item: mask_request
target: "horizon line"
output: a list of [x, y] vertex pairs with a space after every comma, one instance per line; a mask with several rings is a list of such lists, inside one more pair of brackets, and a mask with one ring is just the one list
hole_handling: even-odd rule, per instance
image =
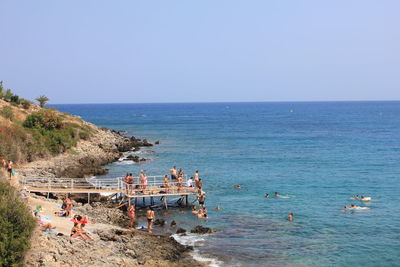
[[300, 100], [280, 101], [276, 101], [270, 100], [272, 101], [209, 101], [211, 102], [204, 101], [182, 102], [113, 102], [105, 103], [107, 102], [91, 103], [50, 103], [47, 105], [93, 105], [110, 104], [114, 105], [120, 104], [124, 105], [125, 104], [224, 104], [259, 103], [331, 103], [362, 102], [399, 102], [400, 100]]

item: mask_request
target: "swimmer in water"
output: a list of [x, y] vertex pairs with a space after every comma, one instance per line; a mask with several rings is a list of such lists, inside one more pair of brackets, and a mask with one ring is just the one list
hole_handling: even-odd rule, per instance
[[371, 208], [367, 207], [356, 206], [353, 204], [352, 203], [350, 207], [347, 207], [347, 209], [354, 210], [368, 210]]
[[269, 198], [269, 194], [267, 192], [264, 197], [267, 198]]
[[294, 214], [295, 213], [291, 212], [288, 217], [288, 219], [287, 217], [288, 221], [292, 222], [293, 220]]
[[274, 195], [276, 197], [280, 196], [279, 195], [278, 192], [275, 192]]
[[193, 206], [192, 208], [192, 212], [191, 210], [192, 214], [198, 214], [198, 209], [197, 211], [196, 206]]
[[370, 201], [373, 199], [370, 197], [366, 197], [362, 195], [360, 200], [363, 201]]
[[235, 185], [234, 188], [237, 189], [241, 189], [241, 186], [239, 185]]
[[215, 209], [216, 211], [220, 211], [221, 209], [220, 205], [217, 205]]
[[357, 193], [354, 198], [353, 196], [351, 199], [356, 200], [360, 199], [359, 198], [359, 195]]

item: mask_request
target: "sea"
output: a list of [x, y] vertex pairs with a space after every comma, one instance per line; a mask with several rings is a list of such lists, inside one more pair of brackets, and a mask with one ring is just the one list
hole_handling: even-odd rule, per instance
[[[212, 266], [400, 266], [400, 102], [276, 102], [254, 103], [194, 103], [142, 104], [88, 104], [52, 105], [59, 110], [80, 116], [84, 119], [98, 125], [122, 131], [139, 138], [146, 138], [152, 142], [160, 141], [159, 145], [138, 152], [140, 156], [151, 159], [143, 163], [121, 161], [108, 165], [109, 177], [122, 176], [129, 171], [136, 175], [142, 169], [150, 175], [164, 175], [174, 164], [191, 176], [198, 169], [203, 180], [209, 219], [205, 221], [195, 218], [189, 211], [169, 210], [169, 216], [180, 226], [187, 229], [199, 224], [218, 230], [215, 234], [175, 236], [179, 242], [195, 246], [194, 255], [201, 260], [212, 260]], [[344, 211], [344, 207], [352, 204], [371, 208], [367, 210]], [[356, 194], [372, 197], [372, 201], [366, 202], [350, 199]], [[295, 213], [292, 223], [287, 218], [290, 212]], [[219, 212], [213, 209], [218, 205], [222, 208]], [[274, 197], [274, 192], [278, 192], [282, 197]], [[241, 185], [241, 190], [235, 189], [234, 185]]]

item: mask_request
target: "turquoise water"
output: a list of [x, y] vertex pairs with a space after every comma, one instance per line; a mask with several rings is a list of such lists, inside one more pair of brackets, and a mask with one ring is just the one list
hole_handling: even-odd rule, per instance
[[[400, 258], [400, 102], [314, 102], [310, 103], [234, 103], [196, 104], [116, 104], [86, 105], [56, 105], [57, 109], [81, 116], [85, 119], [99, 125], [125, 131], [138, 137], [146, 137], [152, 141], [160, 140], [161, 144], [150, 149], [156, 152], [142, 155], [152, 159], [149, 163], [130, 165], [118, 163], [110, 165], [110, 176], [119, 176], [127, 172], [137, 173], [139, 169], [144, 169], [150, 174], [165, 174], [174, 164], [191, 174], [198, 169], [204, 182], [210, 219], [202, 224], [218, 229], [218, 233], [196, 243], [201, 253], [211, 255], [223, 260], [226, 265], [251, 266], [399, 266]], [[180, 214], [176, 213], [178, 224], [189, 226], [200, 223], [190, 214]], [[351, 203], [371, 207], [369, 211], [345, 212], [340, 210]], [[373, 197], [373, 201], [364, 204], [348, 199], [355, 194], [362, 194]], [[271, 197], [276, 190], [282, 194], [295, 194], [296, 198], [284, 199]], [[291, 211], [295, 213], [294, 222], [288, 222], [286, 218]], [[218, 213], [212, 209], [219, 203], [223, 209]], [[232, 189], [235, 184], [241, 184], [242, 190]], [[272, 195], [268, 200], [263, 197], [266, 192]]]

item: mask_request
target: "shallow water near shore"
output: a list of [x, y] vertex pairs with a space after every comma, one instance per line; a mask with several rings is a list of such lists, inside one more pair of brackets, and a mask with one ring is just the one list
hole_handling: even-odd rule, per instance
[[[174, 165], [191, 175], [198, 169], [208, 196], [206, 201], [210, 219], [206, 222], [194, 218], [190, 212], [171, 211], [167, 216], [175, 219], [179, 226], [188, 228], [200, 224], [220, 230], [215, 234], [206, 236], [194, 244], [199, 252], [209, 256], [214, 256], [230, 266], [361, 266], [396, 266], [400, 260], [400, 181], [400, 102], [324, 102], [302, 103], [293, 103], [136, 104], [54, 105], [59, 110], [77, 115], [97, 125], [125, 131], [130, 135], [147, 138], [152, 141], [160, 140], [160, 145], [150, 148], [155, 153], [141, 153], [140, 157], [151, 158], [149, 162], [138, 164], [119, 162], [109, 165], [109, 177], [121, 176], [127, 172], [137, 173], [142, 168], [150, 175], [163, 175]], [[351, 203], [371, 207], [370, 211], [342, 212], [342, 207]], [[373, 197], [373, 202], [363, 203], [350, 199], [355, 193]], [[275, 190], [281, 194], [293, 194], [297, 197], [285, 199], [272, 197]], [[286, 218], [291, 211], [295, 213], [294, 222], [288, 222]], [[218, 203], [223, 209], [218, 212], [213, 209]], [[235, 184], [241, 184], [242, 190], [232, 189]], [[268, 199], [264, 198], [265, 193], [271, 194]]]

